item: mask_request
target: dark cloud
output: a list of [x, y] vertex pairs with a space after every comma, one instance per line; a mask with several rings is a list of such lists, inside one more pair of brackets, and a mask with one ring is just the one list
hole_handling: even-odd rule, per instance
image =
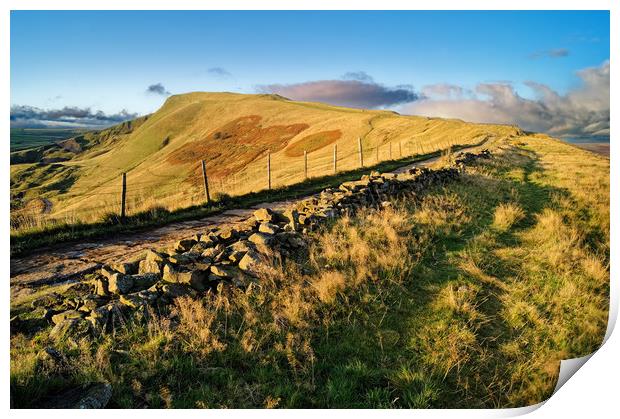
[[256, 88], [261, 92], [278, 94], [294, 100], [329, 103], [335, 105], [362, 108], [382, 108], [418, 100], [418, 95], [410, 85], [403, 86], [389, 87], [373, 82], [365, 72], [349, 73], [358, 76], [368, 77], [364, 80], [326, 80], [312, 81], [294, 84], [275, 84], [260, 86]]
[[546, 57], [551, 58], [560, 58], [565, 57], [569, 55], [569, 50], [565, 48], [558, 48], [556, 49], [552, 49], [548, 50], [540, 51], [530, 54], [530, 58], [533, 59], [537, 59]]
[[160, 95], [165, 96], [169, 96], [171, 93], [165, 89], [165, 88], [162, 83], [156, 83], [158, 84], [153, 84], [149, 86], [146, 90], [147, 93]]
[[11, 127], [28, 127], [32, 128], [37, 127], [83, 127], [102, 128], [113, 125], [136, 118], [138, 115], [124, 110], [115, 114], [106, 114], [101, 111], [92, 112], [90, 108], [69, 107], [65, 107], [61, 109], [50, 109], [46, 110], [35, 107], [15, 105], [11, 107], [10, 116], [10, 123]]
[[207, 69], [207, 72], [212, 75], [222, 77], [227, 77], [231, 76], [231, 73], [225, 69], [221, 67], [214, 67]]
[[[470, 121], [509, 124], [517, 124], [527, 130], [543, 132], [562, 137], [609, 136], [610, 130], [610, 64], [608, 60], [600, 66], [584, 69], [577, 73], [582, 82], [580, 87], [574, 89], [562, 96], [546, 85], [533, 82], [525, 83], [535, 92], [535, 99], [527, 99], [519, 96], [511, 84], [495, 83], [484, 83], [478, 85], [472, 95], [458, 98], [428, 98], [406, 105], [400, 110], [404, 113], [461, 119]], [[423, 91], [430, 87], [426, 86]]]

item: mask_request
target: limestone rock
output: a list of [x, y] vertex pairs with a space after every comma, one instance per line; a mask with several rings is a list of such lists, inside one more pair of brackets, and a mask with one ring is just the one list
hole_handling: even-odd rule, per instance
[[211, 274], [219, 278], [224, 279], [229, 279], [233, 277], [235, 271], [231, 268], [222, 266], [223, 265], [212, 265], [210, 269]]
[[91, 329], [90, 323], [84, 319], [80, 318], [67, 318], [54, 326], [50, 332], [50, 338], [58, 341], [64, 339], [68, 337], [79, 337], [87, 335]]
[[164, 273], [163, 278], [165, 282], [184, 284], [191, 286], [194, 289], [198, 291], [204, 291], [207, 286], [207, 282], [208, 272], [199, 270], [185, 271], [178, 271], [171, 265], [167, 264], [164, 268]]
[[259, 228], [259, 232], [271, 235], [274, 235], [279, 230], [278, 226], [268, 222], [264, 222], [260, 224]]
[[95, 293], [100, 296], [108, 296], [110, 293], [108, 287], [108, 283], [107, 279], [102, 278], [98, 278], [96, 281], [95, 286]]
[[259, 254], [253, 251], [251, 251], [246, 253], [239, 263], [238, 267], [243, 271], [251, 275], [256, 275], [257, 269], [261, 264], [261, 260]]
[[66, 311], [52, 316], [52, 322], [56, 325], [68, 319], [77, 319], [82, 317], [82, 313], [76, 310], [68, 310]]
[[131, 275], [133, 283], [133, 287], [131, 288], [135, 291], [138, 291], [146, 289], [150, 287], [158, 281], [162, 277], [158, 274], [152, 273], [141, 274]]
[[258, 222], [272, 222], [273, 220], [273, 214], [274, 214], [272, 210], [268, 208], [261, 208], [257, 210], [253, 212], [253, 214], [255, 218]]
[[123, 263], [118, 263], [111, 265], [111, 268], [116, 271], [124, 274], [129, 275], [137, 274], [138, 272], [138, 262], [121, 262]]
[[124, 294], [129, 293], [133, 286], [133, 277], [119, 273], [114, 273], [108, 280], [108, 288], [111, 293], [118, 294]]
[[89, 383], [76, 388], [70, 389], [58, 395], [43, 405], [42, 407], [49, 409], [101, 409], [106, 407], [112, 396], [112, 387], [109, 383], [103, 382], [97, 383]]
[[247, 239], [251, 242], [257, 245], [268, 246], [272, 243], [273, 239], [273, 237], [267, 234], [259, 232], [253, 234]]
[[198, 241], [192, 238], [191, 238], [189, 239], [183, 239], [176, 242], [173, 248], [177, 252], [185, 252], [191, 249], [197, 242]]
[[152, 250], [147, 250], [145, 255], [145, 259], [140, 261], [138, 273], [140, 274], [151, 273], [160, 273], [165, 260], [164, 256], [161, 254]]
[[128, 307], [136, 309], [140, 307], [154, 304], [158, 297], [158, 293], [156, 292], [145, 290], [143, 290], [138, 292], [120, 296], [120, 302]]

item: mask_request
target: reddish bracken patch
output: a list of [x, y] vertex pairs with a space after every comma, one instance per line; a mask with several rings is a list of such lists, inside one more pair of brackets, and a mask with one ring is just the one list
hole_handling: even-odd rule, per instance
[[340, 130], [334, 130], [330, 131], [324, 131], [309, 135], [296, 142], [286, 149], [285, 154], [290, 157], [296, 157], [304, 155], [304, 151], [311, 152], [322, 148], [333, 143], [342, 137], [342, 133]]
[[[260, 123], [262, 117], [258, 115], [248, 115], [233, 120], [210, 133], [206, 138], [188, 143], [171, 153], [167, 158], [167, 162], [171, 164], [181, 164], [196, 163], [203, 159], [207, 163], [209, 175], [218, 178], [237, 172], [259, 156], [269, 151], [273, 153], [284, 148], [291, 139], [309, 127], [309, 124], [302, 123], [287, 125], [273, 125], [264, 127]], [[197, 166], [195, 176], [191, 176], [192, 183], [195, 183], [194, 178], [200, 180], [201, 168]]]

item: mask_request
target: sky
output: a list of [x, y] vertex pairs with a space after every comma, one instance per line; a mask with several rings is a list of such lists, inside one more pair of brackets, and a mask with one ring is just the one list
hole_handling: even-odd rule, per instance
[[310, 100], [363, 108], [390, 109], [406, 114], [463, 118], [478, 122], [515, 123], [529, 130], [542, 131], [561, 136], [609, 136], [609, 11], [517, 11], [499, 12], [397, 11], [338, 11], [292, 12], [262, 11], [11, 11], [11, 126], [104, 126], [157, 110], [169, 95], [193, 91], [274, 92], [295, 100]]

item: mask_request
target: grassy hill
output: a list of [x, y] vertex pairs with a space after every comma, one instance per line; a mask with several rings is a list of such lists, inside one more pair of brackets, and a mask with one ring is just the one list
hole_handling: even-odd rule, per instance
[[[246, 408], [269, 407], [296, 408], [489, 408], [529, 406], [549, 398], [555, 388], [561, 360], [585, 356], [600, 347], [608, 322], [610, 243], [609, 159], [542, 135], [525, 135], [487, 142], [494, 156], [467, 168], [458, 181], [429, 187], [417, 194], [390, 198], [391, 205], [363, 209], [355, 215], [335, 219], [307, 235], [307, 250], [277, 263], [257, 279], [257, 286], [177, 299], [170, 311], [148, 311], [119, 323], [114, 332], [92, 338], [55, 340], [47, 327], [33, 334], [16, 333], [11, 336], [11, 386], [16, 407], [36, 407], [65, 390], [98, 380], [112, 384], [111, 408]], [[11, 312], [27, 311], [34, 321], [41, 321], [43, 309], [33, 310], [33, 299], [69, 286], [64, 283], [12, 301]]]
[[393, 112], [352, 109], [316, 103], [294, 102], [276, 95], [250, 95], [227, 93], [189, 93], [170, 97], [156, 113], [101, 131], [85, 133], [48, 148], [23, 151], [12, 157], [11, 184], [13, 207], [47, 220], [76, 221], [94, 221], [111, 211], [118, 212], [121, 174], [127, 173], [128, 212], [133, 213], [157, 206], [172, 209], [204, 202], [200, 160], [205, 160], [212, 194], [238, 195], [267, 188], [267, 153], [271, 153], [272, 187], [294, 184], [304, 179], [304, 151], [308, 151], [308, 176], [313, 177], [333, 173], [333, 145], [338, 147], [338, 170], [345, 170], [359, 167], [358, 138], [362, 140], [364, 161], [368, 164], [408, 155], [427, 153], [456, 144], [472, 144], [487, 138], [503, 138], [516, 135], [521, 131], [517, 127], [466, 123], [462, 121], [399, 115]]

